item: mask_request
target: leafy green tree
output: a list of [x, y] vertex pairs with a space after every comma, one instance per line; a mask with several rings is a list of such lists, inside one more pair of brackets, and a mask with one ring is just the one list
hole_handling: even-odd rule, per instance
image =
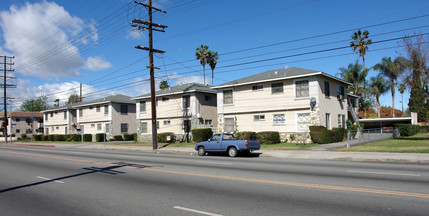
[[353, 64], [349, 64], [346, 69], [343, 67], [339, 68], [339, 69], [341, 73], [339, 73], [340, 77], [346, 81], [352, 83], [352, 84], [351, 88], [347, 89], [349, 90], [355, 95], [362, 95], [363, 91], [363, 86], [364, 80], [365, 80], [369, 70], [363, 70], [363, 68], [361, 64], [360, 65], [357, 61]]
[[218, 58], [219, 60], [218, 53], [216, 52], [208, 51], [208, 55], [207, 60], [208, 64], [209, 64], [212, 71], [212, 85], [213, 87], [214, 75], [214, 70], [216, 66], [217, 62]]
[[380, 96], [386, 93], [389, 89], [389, 84], [383, 76], [379, 76], [375, 77], [371, 77], [369, 85], [370, 87], [370, 93], [375, 96], [377, 109], [378, 118], [380, 118], [380, 104], [379, 100]]
[[67, 104], [72, 104], [80, 102], [80, 96], [76, 94], [71, 94], [68, 99]]
[[200, 45], [200, 47], [196, 48], [196, 54], [195, 52], [196, 59], [200, 61], [200, 63], [203, 67], [204, 85], [206, 84], [205, 79], [205, 65], [207, 62], [208, 58], [208, 49], [209, 47], [205, 45]]
[[392, 62], [391, 57], [384, 57], [381, 62], [382, 63], [376, 64], [372, 69], [377, 70], [387, 78], [389, 79], [392, 99], [392, 109], [393, 117], [395, 117], [395, 111], [394, 113], [395, 107], [395, 85], [397, 81], [398, 78], [405, 69], [405, 61], [402, 57], [398, 57], [393, 61]]
[[[362, 32], [360, 29], [352, 35], [353, 42], [352, 40], [350, 43], [350, 47], [362, 57], [363, 63], [363, 71], [365, 71], [365, 58], [366, 52], [368, 49], [368, 45], [372, 44], [372, 40], [370, 39], [368, 39], [369, 32], [367, 31]], [[365, 82], [366, 82], [364, 79], [364, 102], [366, 102], [366, 86]], [[366, 119], [366, 109], [364, 109], [365, 117]]]
[[39, 112], [50, 108], [50, 107], [47, 102], [48, 98], [47, 96], [40, 96], [35, 99], [32, 99], [26, 100], [21, 104], [20, 109], [21, 112]]
[[159, 88], [161, 89], [165, 89], [170, 87], [168, 83], [168, 81], [164, 80], [165, 81], [161, 81]]

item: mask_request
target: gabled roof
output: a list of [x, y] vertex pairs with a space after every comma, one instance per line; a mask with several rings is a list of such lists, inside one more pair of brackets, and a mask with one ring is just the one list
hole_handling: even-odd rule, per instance
[[[211, 93], [216, 94], [216, 91], [211, 89], [209, 87], [202, 84], [196, 83], [188, 83], [184, 84], [178, 85], [161, 90], [155, 92], [156, 97], [165, 96], [170, 95], [187, 93], [194, 92], [200, 92]], [[152, 94], [148, 93], [143, 95], [132, 98], [136, 100], [141, 99], [150, 98]]]
[[218, 89], [228, 87], [243, 85], [259, 83], [263, 82], [280, 80], [307, 77], [316, 75], [320, 75], [325, 76], [343, 83], [347, 85], [351, 85], [351, 83], [346, 82], [346, 81], [323, 72], [295, 67], [273, 70], [272, 70], [257, 74], [239, 79], [235, 80], [222, 84], [212, 87], [212, 89]]
[[76, 104], [72, 104], [72, 105], [74, 108], [92, 105], [97, 105], [109, 103], [124, 103], [135, 104], [135, 101], [131, 99], [131, 97], [125, 95], [119, 94], [115, 95], [113, 95], [106, 97], [102, 98], [87, 102], [84, 102]]
[[59, 111], [72, 109], [76, 109], [73, 107], [84, 103], [86, 102], [79, 102], [77, 103], [76, 103], [65, 105], [61, 107], [53, 108], [41, 111], [42, 113], [46, 112]]

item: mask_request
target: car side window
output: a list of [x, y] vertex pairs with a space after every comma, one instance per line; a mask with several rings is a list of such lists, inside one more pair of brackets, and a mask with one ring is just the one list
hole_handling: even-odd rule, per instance
[[217, 134], [215, 135], [211, 138], [211, 141], [220, 141], [220, 134]]

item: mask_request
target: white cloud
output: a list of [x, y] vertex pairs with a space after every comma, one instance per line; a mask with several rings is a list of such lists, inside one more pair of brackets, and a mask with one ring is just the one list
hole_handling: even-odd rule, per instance
[[[53, 2], [41, 1], [43, 2], [33, 4], [27, 3], [21, 6], [16, 6], [12, 5], [9, 10], [0, 12], [0, 25], [3, 35], [5, 43], [3, 49], [15, 55], [16, 71], [26, 76], [29, 75], [44, 78], [74, 76], [80, 76], [79, 68], [85, 66], [85, 61], [81, 58], [77, 45], [82, 44], [89, 43], [89, 41], [96, 43], [98, 36], [94, 26], [87, 24], [79, 18], [72, 16], [62, 7]], [[89, 28], [89, 33], [84, 30]]]
[[94, 56], [96, 57], [89, 57], [85, 63], [85, 64], [84, 68], [93, 71], [104, 70], [109, 68], [113, 66], [112, 65], [110, 62], [105, 61], [103, 57], [99, 56]]
[[127, 34], [125, 38], [128, 39], [144, 39], [145, 37], [144, 31], [135, 29], [128, 29]]

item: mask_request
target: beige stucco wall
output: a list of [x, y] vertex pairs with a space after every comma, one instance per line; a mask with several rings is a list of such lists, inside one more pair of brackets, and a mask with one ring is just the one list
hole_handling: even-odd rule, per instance
[[124, 134], [121, 131], [121, 124], [123, 123], [127, 123], [128, 125], [128, 134], [136, 133], [137, 132], [136, 119], [136, 105], [134, 104], [122, 104], [123, 105], [127, 105], [128, 107], [128, 113], [126, 114], [121, 114], [120, 112], [120, 108], [121, 104], [114, 103], [112, 105], [111, 103], [112, 116], [111, 127], [112, 131], [110, 132], [114, 135]]
[[[197, 118], [201, 118], [203, 123], [203, 125], [205, 120], [212, 120], [212, 123], [213, 127], [217, 127], [217, 112], [216, 114], [217, 106], [216, 108], [217, 103], [216, 94], [201, 93], [197, 93], [196, 95], [197, 105], [196, 107], [197, 111]], [[206, 101], [206, 96], [210, 96], [211, 98], [210, 100]]]

